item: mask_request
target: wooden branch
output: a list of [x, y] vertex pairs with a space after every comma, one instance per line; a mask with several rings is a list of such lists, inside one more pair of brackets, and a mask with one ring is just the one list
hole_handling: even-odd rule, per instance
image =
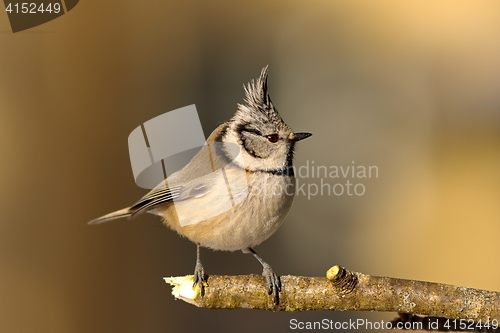
[[335, 310], [366, 311], [380, 311], [417, 314], [455, 319], [470, 319], [483, 322], [495, 320], [497, 324], [500, 319], [500, 293], [495, 292], [428, 282], [373, 276], [352, 272], [338, 266], [328, 269], [326, 278], [317, 277], [281, 276], [282, 288], [279, 305], [274, 305], [272, 299], [268, 294], [267, 284], [264, 277], [256, 275], [234, 276], [209, 276], [204, 297], [199, 294], [199, 288], [192, 289], [193, 276], [164, 278], [166, 282], [174, 286], [172, 292], [174, 296], [196, 306], [214, 309], [227, 309], [242, 308], [278, 311]]

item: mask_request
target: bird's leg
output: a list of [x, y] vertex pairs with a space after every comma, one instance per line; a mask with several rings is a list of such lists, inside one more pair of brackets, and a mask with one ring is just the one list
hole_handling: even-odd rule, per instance
[[202, 296], [204, 296], [205, 290], [205, 286], [209, 286], [208, 285], [204, 269], [201, 263], [200, 256], [200, 246], [201, 245], [197, 244], [197, 259], [195, 268], [194, 273], [193, 289], [195, 288], [196, 284], [198, 284], [200, 288], [201, 297]]
[[279, 276], [275, 274], [275, 273], [271, 266], [260, 257], [253, 249], [249, 247], [249, 248], [242, 251], [245, 253], [252, 253], [255, 258], [262, 264], [263, 270], [262, 274], [266, 279], [269, 286], [268, 294], [273, 296], [273, 300], [275, 305], [279, 305], [279, 293], [281, 290], [281, 282]]

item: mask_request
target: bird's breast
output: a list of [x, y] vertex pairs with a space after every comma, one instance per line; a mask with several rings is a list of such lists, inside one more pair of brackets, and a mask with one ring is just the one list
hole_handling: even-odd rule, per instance
[[[235, 251], [258, 245], [272, 235], [279, 227], [288, 213], [294, 198], [295, 186], [295, 179], [290, 176], [277, 175], [263, 172], [246, 172], [243, 176], [229, 170], [224, 176], [224, 182], [218, 185], [216, 190], [204, 196], [187, 200], [182, 203], [184, 209], [191, 208], [191, 217], [197, 222], [185, 224], [177, 213], [171, 211], [164, 215], [165, 223], [180, 234], [186, 237], [197, 244], [217, 250]], [[173, 208], [178, 204], [174, 203]]]

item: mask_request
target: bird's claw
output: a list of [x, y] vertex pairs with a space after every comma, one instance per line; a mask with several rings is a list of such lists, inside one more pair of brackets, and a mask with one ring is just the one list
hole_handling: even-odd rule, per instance
[[200, 289], [200, 293], [202, 297], [204, 296], [205, 292], [205, 287], [208, 286], [207, 279], [204, 269], [200, 261], [197, 261], [196, 264], [194, 274], [193, 285], [193, 289], [198, 285]]
[[270, 265], [266, 264], [265, 263], [262, 274], [265, 277], [269, 287], [268, 293], [269, 295], [273, 294], [273, 301], [275, 305], [279, 305], [279, 292], [281, 292], [281, 282], [279, 277], [274, 271]]

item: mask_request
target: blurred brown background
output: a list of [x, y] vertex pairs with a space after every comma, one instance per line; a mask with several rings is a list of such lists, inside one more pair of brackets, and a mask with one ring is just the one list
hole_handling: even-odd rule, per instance
[[[263, 65], [270, 64], [270, 93], [286, 122], [297, 131], [313, 132], [315, 136], [299, 144], [295, 165], [304, 165], [306, 161], [325, 166], [378, 165], [379, 178], [350, 180], [366, 185], [364, 196], [298, 196], [287, 220], [275, 235], [256, 249], [281, 274], [321, 276], [335, 263], [369, 274], [425, 280], [500, 291], [500, 244], [500, 2], [464, 0], [297, 1], [195, 2], [86, 0], [55, 21], [12, 35], [6, 15], [0, 15], [0, 263], [0, 332], [10, 332], [210, 332], [289, 331], [289, 320], [393, 319], [394, 314], [321, 312], [309, 313], [272, 313], [246, 310], [218, 311], [199, 309], [174, 299], [161, 277], [193, 273], [196, 246], [167, 229], [152, 215], [90, 227], [86, 221], [134, 202], [146, 192], [133, 183], [126, 138], [135, 127], [157, 115], [190, 104], [196, 104], [206, 134], [232, 115], [243, 96], [242, 84], [258, 76]], [[247, 254], [203, 251], [202, 256], [208, 274], [242, 274], [262, 272], [259, 264]], [[345, 183], [346, 179], [325, 179], [330, 183]], [[321, 181], [312, 178], [299, 180], [307, 184]]]

